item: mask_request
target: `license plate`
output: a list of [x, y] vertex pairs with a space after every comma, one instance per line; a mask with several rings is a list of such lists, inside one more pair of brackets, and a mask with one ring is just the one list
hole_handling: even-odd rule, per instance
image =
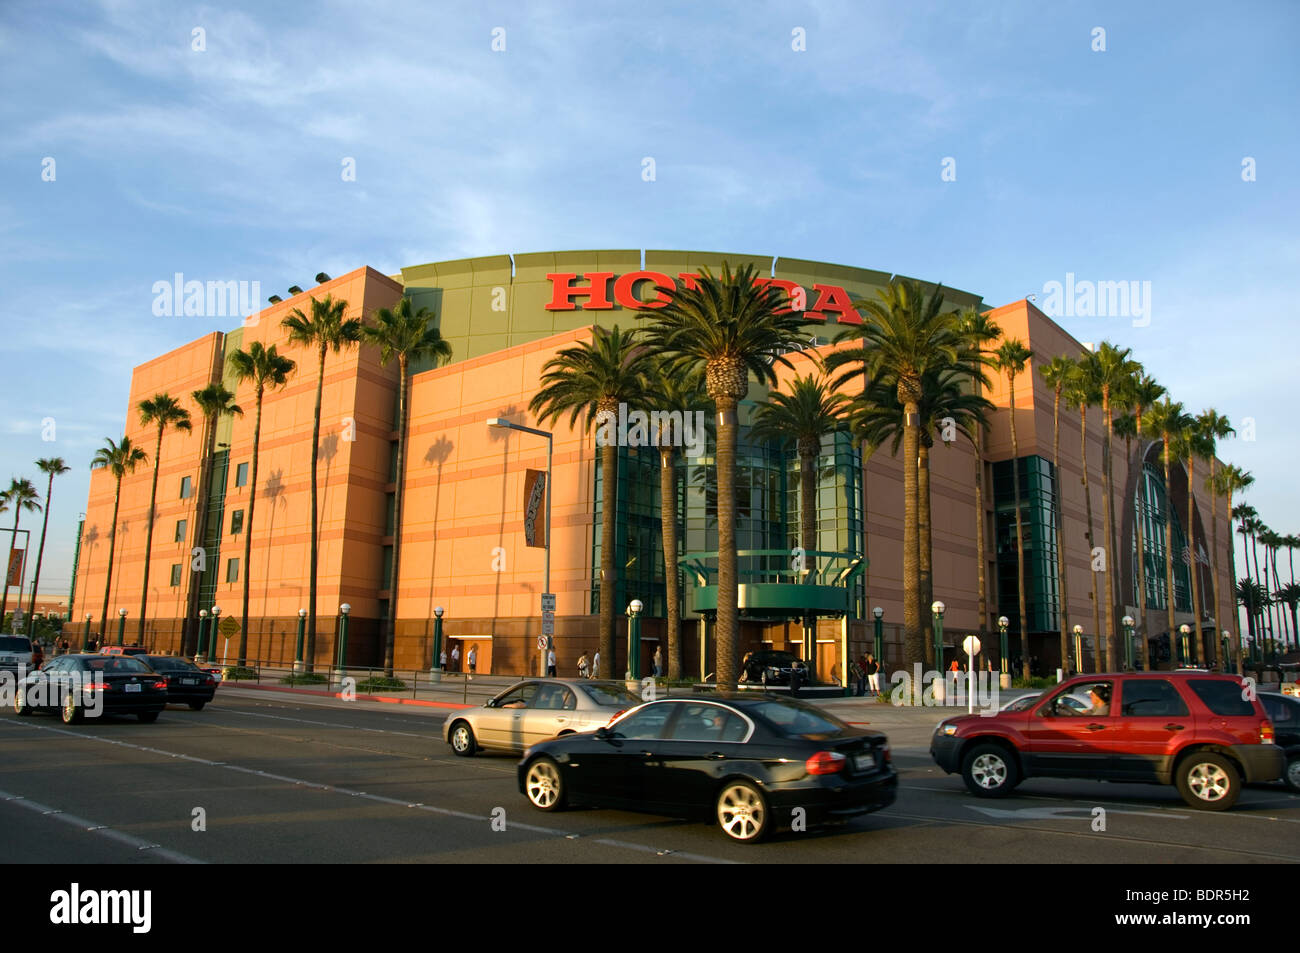
[[128, 684], [124, 686], [124, 691], [127, 693], [137, 692], [137, 693], [142, 691], [142, 686], [139, 684]]
[[853, 761], [855, 770], [864, 770], [874, 768], [875, 764], [874, 757], [870, 754], [859, 754], [854, 756]]
[[197, 679], [189, 678], [183, 678], [180, 682], [184, 685], [197, 685]]

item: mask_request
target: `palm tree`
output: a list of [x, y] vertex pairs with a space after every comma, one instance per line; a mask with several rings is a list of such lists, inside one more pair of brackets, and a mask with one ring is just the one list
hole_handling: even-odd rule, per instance
[[[33, 620], [30, 631], [34, 634], [34, 605], [39, 584], [45, 539], [48, 525], [50, 500], [52, 496], [52, 484], [55, 476], [70, 472], [70, 468], [61, 457], [36, 460], [37, 467], [48, 475], [47, 492], [44, 507], [42, 531], [28, 611], [29, 618]], [[3, 619], [3, 613], [0, 613], [0, 619]]]
[[[657, 435], [660, 464], [661, 528], [665, 564], [666, 612], [668, 655], [667, 676], [671, 682], [682, 678], [682, 646], [680, 632], [681, 603], [680, 584], [681, 575], [677, 560], [679, 546], [678, 537], [677, 485], [675, 463], [677, 448], [671, 434], [661, 430]], [[684, 421], [690, 415], [707, 410], [709, 404], [702, 370], [698, 368], [684, 373], [662, 364], [653, 369], [649, 382], [648, 397], [659, 410], [671, 412], [680, 411]]]
[[[1100, 403], [1100, 391], [1095, 385], [1093, 371], [1086, 358], [1077, 362], [1075, 372], [1067, 382], [1065, 394], [1067, 401], [1080, 412], [1080, 424], [1081, 482], [1084, 491], [1086, 527], [1085, 536], [1089, 550], [1088, 557], [1090, 565], [1095, 565], [1095, 544], [1087, 452], [1087, 408]], [[1090, 569], [1093, 622], [1092, 631], [1100, 644], [1101, 638], [1100, 603], [1096, 572]], [[1100, 646], [1094, 654], [1094, 660], [1097, 671], [1103, 671]], [[1084, 664], [1079, 660], [1080, 668]]]
[[1063, 392], [1070, 379], [1077, 371], [1077, 362], [1063, 355], [1057, 355], [1048, 363], [1040, 364], [1039, 372], [1045, 384], [1053, 390], [1054, 396], [1053, 423], [1053, 460], [1056, 477], [1054, 481], [1054, 516], [1058, 543], [1057, 548], [1058, 576], [1060, 592], [1060, 611], [1058, 616], [1061, 660], [1064, 668], [1069, 657], [1069, 644], [1070, 630], [1068, 614], [1068, 595], [1065, 542], [1063, 516], [1063, 495], [1061, 489], [1059, 438], [1059, 413]]
[[[14, 509], [14, 520], [9, 557], [5, 565], [5, 580], [3, 588], [3, 595], [0, 599], [0, 625], [2, 625], [6, 614], [9, 585], [8, 578], [9, 567], [12, 563], [20, 517], [23, 510], [30, 512], [40, 512], [39, 495], [32, 483], [25, 479], [12, 479], [9, 489], [0, 493], [3, 503], [3, 510]], [[22, 594], [20, 587], [16, 605], [21, 606]]]
[[1220, 601], [1219, 558], [1217, 526], [1217, 506], [1219, 493], [1216, 466], [1217, 442], [1235, 434], [1228, 418], [1211, 408], [1204, 411], [1197, 417], [1197, 425], [1207, 444], [1207, 458], [1211, 469], [1205, 485], [1211, 497], [1212, 511], [1211, 527], [1212, 531], [1212, 583], [1216, 629], [1218, 633], [1222, 633], [1227, 615], [1222, 613], [1222, 606]]
[[[1272, 579], [1270, 594], [1275, 596], [1281, 587], [1276, 568], [1276, 555], [1282, 537], [1272, 529], [1266, 528], [1259, 535], [1260, 542], [1265, 548], [1265, 578], [1264, 582], [1266, 589], [1270, 586], [1270, 574]], [[1279, 617], [1280, 608], [1278, 599], [1272, 598], [1270, 612], [1270, 619], [1275, 637], [1282, 635], [1284, 618]]]
[[[1258, 556], [1255, 544], [1255, 532], [1261, 524], [1257, 518], [1257, 512], [1254, 507], [1247, 504], [1241, 504], [1232, 511], [1233, 517], [1239, 519], [1240, 523], [1238, 533], [1243, 537], [1243, 556], [1245, 565], [1246, 577], [1258, 584]], [[1254, 553], [1254, 569], [1251, 568], [1252, 557]], [[1248, 539], [1251, 545], [1247, 548]]]
[[1169, 638], [1175, 638], [1175, 593], [1173, 569], [1173, 518], [1171, 484], [1171, 464], [1174, 459], [1174, 446], [1193, 419], [1183, 411], [1183, 405], [1166, 397], [1151, 406], [1144, 416], [1144, 423], [1163, 443], [1162, 457], [1164, 469], [1164, 499], [1167, 618]]
[[430, 359], [436, 364], [450, 359], [452, 352], [450, 344], [442, 338], [433, 323], [436, 316], [426, 307], [414, 312], [411, 298], [403, 297], [394, 309], [381, 308], [374, 312], [375, 324], [362, 327], [362, 340], [379, 348], [381, 365], [386, 365], [396, 356], [399, 367], [396, 474], [395, 479], [393, 541], [387, 618], [385, 624], [385, 672], [388, 677], [393, 677], [395, 646], [395, 630], [399, 585], [402, 517], [404, 505], [404, 481], [407, 449], [406, 440], [410, 362]]
[[[1235, 581], [1235, 543], [1231, 543], [1231, 520], [1237, 516], [1232, 504], [1233, 494], [1246, 490], [1254, 481], [1254, 476], [1234, 464], [1228, 464], [1217, 474], [1215, 492], [1225, 497], [1227, 511], [1230, 521], [1230, 552], [1229, 579]], [[1232, 610], [1234, 641], [1233, 645], [1235, 669], [1239, 674], [1242, 670], [1241, 663], [1241, 635], [1239, 621], [1236, 610], [1236, 602], [1234, 597]]]
[[100, 644], [103, 645], [107, 637], [107, 619], [117, 528], [122, 476], [135, 470], [137, 466], [148, 462], [147, 456], [142, 449], [132, 444], [128, 436], [124, 436], [120, 443], [115, 443], [111, 438], [107, 438], [104, 446], [97, 451], [91, 463], [91, 469], [108, 468], [116, 482], [114, 509], [110, 530], [110, 544], [100, 627]]
[[1187, 513], [1187, 549], [1191, 591], [1192, 609], [1195, 617], [1196, 645], [1202, 661], [1207, 663], [1210, 655], [1203, 631], [1199, 587], [1199, 569], [1197, 561], [1194, 528], [1194, 464], [1197, 457], [1204, 458], [1213, 454], [1213, 442], [1204, 432], [1198, 420], [1193, 418], [1188, 423], [1178, 440], [1175, 448], [1179, 458], [1186, 462], [1188, 474]]
[[1113, 500], [1113, 481], [1112, 452], [1113, 430], [1112, 397], [1117, 390], [1122, 394], [1124, 388], [1134, 375], [1140, 372], [1141, 366], [1130, 358], [1131, 349], [1118, 347], [1108, 342], [1103, 342], [1088, 359], [1094, 370], [1094, 379], [1101, 392], [1103, 417], [1105, 421], [1102, 469], [1105, 500], [1104, 513], [1104, 528], [1107, 557], [1105, 564], [1105, 602], [1106, 606], [1105, 629], [1106, 656], [1109, 668], [1117, 668], [1116, 609], [1114, 578], [1117, 549], [1115, 542], [1115, 526]]
[[[1262, 615], [1263, 608], [1270, 602], [1266, 589], [1250, 577], [1244, 577], [1237, 582], [1236, 589], [1236, 601], [1246, 610], [1248, 627], [1252, 644], [1259, 645], [1259, 635], [1256, 623], [1257, 614]], [[1242, 651], [1238, 646], [1238, 652]]]
[[853, 307], [865, 312], [863, 325], [852, 326], [839, 337], [860, 340], [860, 347], [832, 354], [827, 366], [845, 368], [835, 383], [836, 388], [859, 373], [892, 387], [902, 408], [904, 492], [903, 599], [905, 665], [924, 660], [926, 650], [922, 620], [920, 558], [920, 506], [918, 458], [920, 454], [920, 404], [923, 394], [923, 377], [929, 372], [972, 364], [971, 340], [962, 334], [955, 313], [944, 310], [941, 285], [926, 296], [919, 282], [899, 277], [879, 292], [879, 300], [853, 302]]
[[170, 426], [182, 432], [191, 432], [190, 412], [181, 407], [179, 402], [166, 393], [159, 393], [150, 399], [142, 401], [138, 404], [141, 426], [156, 425], [157, 433], [148, 521], [138, 632], [138, 643], [144, 645], [149, 575], [158, 478], [160, 467], [161, 444], [164, 432]]
[[1293, 582], [1279, 588], [1275, 594], [1276, 599], [1279, 603], [1287, 606], [1290, 610], [1291, 632], [1295, 633], [1297, 625], [1297, 605], [1300, 601], [1300, 585]]
[[735, 453], [738, 427], [737, 406], [747, 393], [750, 374], [772, 387], [776, 384], [775, 364], [793, 367], [781, 352], [797, 337], [806, 322], [801, 313], [790, 310], [787, 293], [772, 284], [756, 283], [757, 270], [749, 264], [733, 273], [725, 262], [721, 278], [717, 278], [706, 268], [693, 287], [677, 288], [666, 305], [657, 311], [649, 333], [653, 346], [666, 357], [704, 366], [707, 393], [715, 405], [717, 425], [716, 452], [716, 479], [718, 490], [718, 574], [716, 624], [717, 685], [730, 690], [736, 685], [738, 618], [737, 561], [735, 531]]
[[1144, 646], [1149, 629], [1146, 604], [1146, 555], [1144, 534], [1147, 503], [1145, 465], [1145, 449], [1142, 438], [1143, 416], [1152, 404], [1165, 395], [1166, 389], [1147, 374], [1140, 372], [1132, 378], [1125, 395], [1132, 413], [1139, 458], [1136, 465], [1138, 478], [1135, 505], [1135, 520], [1137, 532], [1138, 568], [1138, 594], [1139, 618]]
[[1010, 392], [1010, 428], [1013, 452], [1012, 461], [1013, 487], [1016, 519], [1020, 640], [1022, 656], [1022, 677], [1027, 681], [1030, 677], [1028, 627], [1024, 573], [1024, 548], [1018, 461], [1018, 441], [1016, 425], [1015, 391], [1014, 382], [1017, 374], [1024, 372], [1027, 364], [1031, 364], [1033, 353], [1020, 340], [1012, 338], [1004, 342], [997, 352], [997, 368], [1007, 374]]
[[326, 354], [331, 350], [337, 354], [350, 348], [360, 340], [362, 322], [356, 318], [344, 319], [348, 303], [326, 294], [324, 300], [312, 298], [310, 317], [297, 307], [280, 323], [289, 333], [289, 343], [318, 349], [318, 374], [314, 408], [311, 453], [310, 498], [311, 513], [309, 581], [309, 600], [307, 624], [306, 672], [313, 672], [316, 650], [319, 540], [318, 486], [317, 482], [320, 435], [321, 402]]
[[[983, 488], [984, 462], [983, 450], [984, 442], [984, 426], [980, 425], [974, 432], [973, 446], [975, 458], [975, 531], [979, 597], [979, 637], [981, 644], [988, 644], [988, 623], [989, 619], [986, 547], [986, 525]], [[958, 330], [973, 344], [975, 364], [982, 366], [990, 361], [985, 355], [984, 346], [1002, 336], [1002, 328], [989, 317], [989, 313], [982, 313], [975, 309], [969, 309], [961, 313]], [[981, 380], [974, 378], [974, 394], [979, 397], [981, 389]]]
[[[234, 403], [235, 394], [217, 381], [191, 393], [191, 397], [203, 418], [203, 432], [201, 442], [202, 461], [195, 505], [195, 526], [192, 549], [200, 549], [205, 545], [208, 514], [208, 498], [214, 462], [214, 448], [217, 420], [222, 414], [243, 415], [242, 407]], [[188, 643], [188, 634], [198, 614], [202, 569], [191, 571], [183, 642]], [[188, 645], [182, 645], [183, 654], [189, 654]], [[199, 651], [195, 632], [195, 654]], [[206, 566], [206, 556], [200, 565]]]
[[641, 343], [635, 331], [625, 332], [616, 325], [610, 331], [594, 326], [592, 339], [558, 352], [542, 369], [541, 388], [528, 407], [540, 422], [553, 422], [568, 413], [570, 429], [584, 415], [584, 431], [597, 424], [601, 459], [602, 495], [601, 558], [599, 606], [600, 654], [612, 673], [618, 671], [615, 658], [614, 601], [616, 586], [616, 548], [618, 441], [607, 433], [620, 405], [640, 402], [648, 387], [644, 370], [638, 360]]
[[252, 381], [256, 402], [256, 413], [251, 466], [251, 476], [246, 518], [244, 524], [243, 577], [240, 639], [238, 665], [243, 667], [246, 663], [249, 622], [249, 607], [251, 572], [251, 543], [258, 476], [260, 433], [264, 392], [267, 388], [278, 389], [284, 386], [297, 365], [294, 361], [278, 354], [276, 344], [266, 348], [260, 341], [252, 341], [247, 350], [238, 349], [229, 355], [228, 363], [239, 383]]

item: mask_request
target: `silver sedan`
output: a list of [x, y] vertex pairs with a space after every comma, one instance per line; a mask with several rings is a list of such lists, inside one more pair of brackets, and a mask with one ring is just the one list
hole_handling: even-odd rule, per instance
[[569, 733], [591, 731], [608, 724], [615, 715], [642, 703], [643, 699], [620, 682], [546, 678], [523, 681], [491, 699], [482, 706], [457, 711], [448, 716], [443, 729], [444, 739], [458, 756], [469, 756], [482, 749], [494, 749], [521, 753], [535, 743]]

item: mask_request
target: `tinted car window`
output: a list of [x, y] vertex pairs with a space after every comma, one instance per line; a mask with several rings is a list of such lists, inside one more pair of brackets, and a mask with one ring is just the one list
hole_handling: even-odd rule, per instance
[[102, 671], [107, 674], [149, 674], [153, 670], [136, 658], [128, 656], [105, 656], [103, 657], [92, 657], [84, 660], [85, 667], [91, 671]]
[[32, 652], [32, 647], [30, 641], [26, 637], [6, 636], [0, 636], [0, 651], [9, 652]]
[[614, 737], [629, 739], [655, 739], [663, 737], [665, 725], [673, 712], [675, 706], [670, 704], [657, 704], [644, 707], [630, 714], [612, 726], [611, 731]]
[[748, 732], [748, 726], [743, 718], [731, 711], [717, 705], [701, 703], [683, 705], [679, 716], [674, 725], [671, 736], [673, 740], [712, 742], [740, 742]]
[[198, 672], [198, 668], [191, 662], [183, 658], [163, 656], [165, 657], [146, 657], [141, 659], [156, 671], [175, 671]]
[[1188, 683], [1197, 696], [1213, 714], [1224, 716], [1249, 716], [1255, 713], [1252, 702], [1244, 698], [1242, 685], [1237, 680], [1221, 679], [1191, 678]]
[[519, 708], [526, 707], [531, 703], [537, 692], [539, 687], [537, 683], [528, 683], [514, 689], [499, 697], [495, 703], [495, 707], [504, 707]]
[[1128, 716], [1188, 716], [1189, 710], [1174, 686], [1164, 679], [1131, 679], [1123, 683], [1122, 714]]
[[605, 706], [618, 706], [631, 707], [639, 704], [643, 701], [641, 697], [622, 686], [614, 685], [583, 685], [581, 687], [588, 697], [598, 705]]
[[529, 707], [536, 710], [573, 710], [576, 706], [576, 701], [570, 691], [562, 685], [542, 685], [538, 689]]
[[1277, 726], [1285, 726], [1290, 727], [1300, 723], [1300, 703], [1289, 700], [1285, 696], [1269, 694], [1260, 694], [1259, 698], [1272, 722]]
[[759, 716], [779, 734], [788, 737], [815, 735], [835, 734], [847, 729], [847, 725], [831, 716], [820, 711], [790, 702], [773, 700], [761, 702], [752, 706], [746, 706], [746, 712]]

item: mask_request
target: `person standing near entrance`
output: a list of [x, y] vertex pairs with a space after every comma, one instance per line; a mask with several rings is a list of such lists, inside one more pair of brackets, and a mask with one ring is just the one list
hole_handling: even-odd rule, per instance
[[879, 693], [879, 666], [871, 653], [867, 653], [865, 660], [864, 669], [866, 674], [869, 687], [873, 693]]
[[453, 646], [451, 656], [451, 671], [459, 671], [460, 653], [459, 643]]
[[655, 677], [660, 677], [663, 673], [663, 661], [661, 648], [657, 646], [653, 658], [653, 668]]
[[471, 680], [476, 673], [477, 657], [477, 646], [473, 645], [470, 649], [467, 655], [467, 663], [469, 672], [469, 676]]
[[600, 663], [601, 657], [598, 649], [593, 655], [591, 673], [591, 679], [597, 679], [600, 677]]
[[550, 677], [556, 677], [557, 673], [557, 661], [555, 652], [553, 647], [548, 650], [547, 659], [547, 675]]

